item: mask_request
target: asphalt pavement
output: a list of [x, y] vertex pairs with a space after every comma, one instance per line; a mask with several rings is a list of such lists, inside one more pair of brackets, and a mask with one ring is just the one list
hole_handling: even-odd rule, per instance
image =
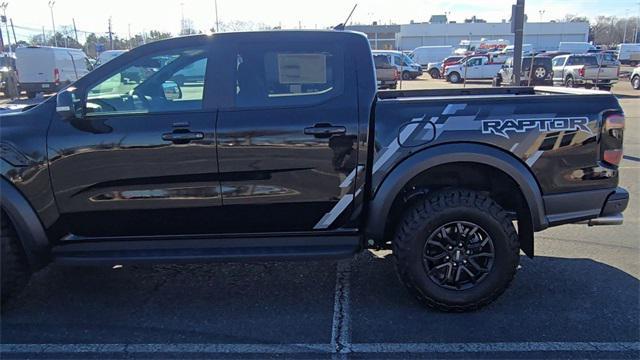
[[[622, 164], [621, 184], [630, 191], [632, 200], [623, 226], [589, 228], [582, 225], [569, 225], [545, 231], [536, 235], [536, 259], [522, 257], [521, 266], [511, 287], [495, 302], [476, 313], [446, 314], [426, 309], [410, 296], [396, 278], [390, 252], [366, 252], [350, 260], [336, 261], [187, 265], [131, 266], [119, 268], [76, 268], [51, 265], [35, 275], [24, 293], [2, 309], [0, 331], [2, 358], [286, 358], [594, 358], [640, 358], [640, 201], [640, 91], [634, 92], [625, 81], [614, 88], [626, 113], [625, 158]], [[416, 88], [454, 86], [424, 78], [403, 85]], [[488, 86], [484, 82], [469, 86]]]

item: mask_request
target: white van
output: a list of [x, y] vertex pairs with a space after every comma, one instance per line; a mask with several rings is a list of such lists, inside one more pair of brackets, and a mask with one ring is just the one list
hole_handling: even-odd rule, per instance
[[453, 46], [422, 46], [413, 50], [410, 56], [415, 62], [422, 66], [426, 66], [430, 63], [436, 62], [440, 62], [449, 56], [453, 53]]
[[396, 67], [401, 76], [403, 80], [411, 80], [415, 79], [423, 74], [422, 67], [407, 55], [399, 51], [388, 50], [375, 50], [371, 52], [375, 55], [384, 55], [388, 57], [389, 63]]
[[127, 50], [106, 50], [108, 51], [101, 52], [98, 56], [96, 65], [98, 66], [102, 65], [115, 58], [127, 52]]
[[590, 51], [597, 50], [595, 46], [589, 43], [585, 42], [560, 42], [558, 50], [560, 52], [564, 52], [572, 54], [585, 54]]
[[49, 47], [30, 46], [16, 48], [16, 66], [18, 73], [18, 79], [22, 90], [26, 91], [29, 98], [33, 98], [39, 92], [56, 92], [71, 83], [89, 73], [91, 69], [91, 65], [86, 54], [80, 49]]
[[624, 43], [617, 46], [618, 59], [622, 64], [634, 66], [640, 64], [640, 43]]

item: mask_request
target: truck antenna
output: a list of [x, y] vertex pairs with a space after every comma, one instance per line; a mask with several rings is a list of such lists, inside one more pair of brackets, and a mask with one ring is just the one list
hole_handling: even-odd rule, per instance
[[356, 3], [351, 11], [348, 16], [346, 20], [342, 23], [334, 27], [334, 30], [338, 30], [341, 31], [345, 30], [345, 27], [348, 23], [356, 9], [358, 5], [358, 3]]

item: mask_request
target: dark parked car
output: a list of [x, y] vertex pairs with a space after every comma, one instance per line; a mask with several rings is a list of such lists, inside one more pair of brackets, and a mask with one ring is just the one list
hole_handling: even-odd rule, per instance
[[[522, 60], [522, 70], [520, 76], [520, 86], [553, 86], [552, 57], [536, 56], [533, 62], [533, 68], [531, 67], [532, 57], [524, 57]], [[509, 58], [496, 75], [493, 80], [493, 86], [500, 86], [504, 83], [511, 84], [513, 77], [513, 58]]]
[[[392, 249], [400, 278], [410, 292], [428, 306], [447, 311], [475, 310], [495, 300], [510, 284], [518, 267], [521, 252], [534, 256], [534, 232], [568, 223], [621, 224], [629, 193], [618, 187], [625, 117], [615, 96], [605, 93], [580, 94], [575, 89], [493, 88], [377, 92], [374, 62], [368, 39], [363, 34], [341, 31], [275, 31], [182, 37], [145, 44], [104, 64], [52, 98], [25, 112], [0, 117], [2, 300], [22, 290], [31, 274], [51, 262], [78, 266], [138, 263], [333, 258], [348, 257], [367, 249]], [[174, 76], [197, 62], [205, 62], [199, 73], [204, 80], [181, 88]], [[141, 83], [123, 82], [121, 76], [135, 66], [147, 76]]]

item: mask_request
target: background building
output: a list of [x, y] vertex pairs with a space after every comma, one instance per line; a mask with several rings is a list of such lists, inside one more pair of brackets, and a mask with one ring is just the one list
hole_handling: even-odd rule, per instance
[[370, 42], [372, 50], [393, 50], [397, 49], [397, 37], [401, 29], [401, 25], [378, 25], [375, 23], [372, 25], [354, 25], [345, 27], [348, 30], [362, 32], [366, 34]]
[[[507, 22], [497, 23], [417, 23], [401, 25], [356, 25], [347, 27], [347, 29], [366, 33], [373, 49], [387, 49], [412, 50], [420, 46], [447, 45], [457, 46], [461, 40], [479, 40], [483, 38], [490, 40], [506, 39], [513, 45], [514, 37], [511, 31], [511, 24]], [[589, 24], [585, 22], [527, 22], [524, 29], [524, 43], [532, 45], [535, 50], [556, 50], [560, 42], [587, 42], [589, 34]]]

